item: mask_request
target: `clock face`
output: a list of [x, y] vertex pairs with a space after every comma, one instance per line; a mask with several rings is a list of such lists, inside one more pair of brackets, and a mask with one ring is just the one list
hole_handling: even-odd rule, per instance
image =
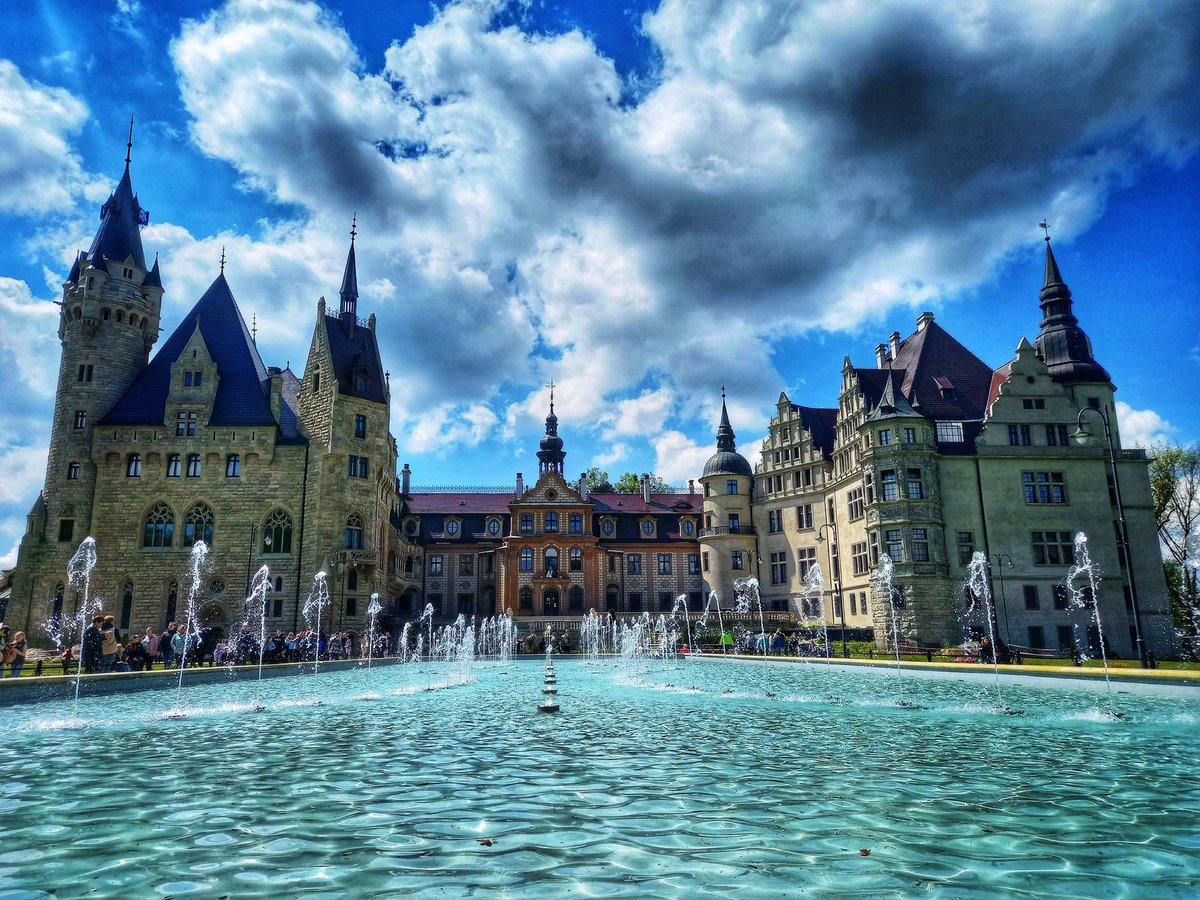
[[457, 521], [449, 521], [446, 526], [446, 530], [448, 534], [453, 535], [457, 534], [459, 529], [459, 525]]
[[499, 534], [500, 528], [500, 524], [498, 520], [491, 520], [488, 525], [488, 530], [490, 534], [495, 535]]

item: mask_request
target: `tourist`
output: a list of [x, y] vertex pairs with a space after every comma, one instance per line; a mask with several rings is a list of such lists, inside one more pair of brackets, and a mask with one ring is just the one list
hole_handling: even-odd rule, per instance
[[257, 637], [252, 631], [249, 623], [244, 623], [235, 643], [232, 656], [234, 664], [243, 665], [253, 662], [257, 664], [260, 646]]
[[84, 632], [81, 643], [81, 662], [84, 669], [89, 674], [98, 672], [100, 667], [103, 638], [100, 627], [104, 620], [104, 615], [97, 615], [93, 617], [92, 623]]
[[289, 632], [284, 640], [284, 648], [286, 655], [287, 662], [294, 662], [296, 658], [297, 640], [295, 633]]
[[340, 632], [334, 632], [328, 642], [328, 659], [332, 661], [341, 659], [343, 654], [344, 644], [342, 636]]
[[184, 629], [180, 628], [176, 628], [171, 634], [169, 645], [171, 649], [171, 656], [173, 661], [177, 661], [175, 664], [181, 667], [186, 664], [186, 655], [189, 648], [187, 636]]
[[12, 661], [13, 655], [12, 643], [9, 632], [9, 628], [5, 623], [0, 623], [0, 647], [2, 647], [2, 655], [0, 655], [0, 677], [3, 677], [3, 669]]
[[772, 655], [780, 656], [784, 655], [786, 644], [786, 639], [783, 634], [781, 629], [777, 629], [771, 639], [771, 651]]
[[124, 661], [130, 671], [142, 671], [146, 666], [146, 652], [141, 640], [134, 636], [125, 648], [124, 655]]
[[147, 627], [141, 642], [143, 648], [145, 660], [145, 668], [147, 671], [151, 670], [158, 655], [159, 639], [151, 627]]
[[[26, 659], [27, 645], [25, 631], [17, 631], [12, 637], [12, 641], [5, 644], [4, 659], [11, 668], [9, 677], [15, 678], [19, 676]], [[2, 670], [0, 670], [0, 677], [4, 676]]]
[[170, 667], [176, 658], [173, 639], [178, 629], [177, 622], [170, 622], [165, 630], [159, 638], [158, 643], [159, 650], [162, 658], [164, 668]]
[[764, 632], [760, 632], [755, 642], [755, 649], [758, 655], [767, 655], [769, 647], [769, 636]]
[[118, 654], [122, 648], [115, 625], [111, 616], [105, 616], [100, 627], [101, 635], [101, 642], [99, 668], [100, 673], [109, 673], [113, 670]]
[[719, 642], [722, 652], [724, 653], [733, 651], [734, 645], [734, 638], [732, 632], [728, 630], [723, 630], [720, 636]]

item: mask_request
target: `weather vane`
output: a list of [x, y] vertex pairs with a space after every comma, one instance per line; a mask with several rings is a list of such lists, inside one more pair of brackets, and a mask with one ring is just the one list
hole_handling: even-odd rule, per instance
[[1045, 233], [1045, 240], [1048, 244], [1050, 242], [1049, 229], [1047, 222], [1044, 218], [1039, 224], [1039, 227], [1042, 228]]
[[356, 236], [356, 221], [357, 215], [355, 211], [352, 218], [352, 226], [350, 235], [352, 243], [353, 243]]
[[553, 415], [554, 399], [554, 392], [555, 384], [552, 379], [546, 386], [550, 391], [550, 410]]

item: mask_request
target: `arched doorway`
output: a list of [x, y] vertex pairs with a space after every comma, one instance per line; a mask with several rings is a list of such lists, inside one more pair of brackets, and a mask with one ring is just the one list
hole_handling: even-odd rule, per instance
[[559, 616], [559, 605], [560, 597], [558, 589], [553, 587], [547, 587], [543, 593], [543, 615], [548, 616]]

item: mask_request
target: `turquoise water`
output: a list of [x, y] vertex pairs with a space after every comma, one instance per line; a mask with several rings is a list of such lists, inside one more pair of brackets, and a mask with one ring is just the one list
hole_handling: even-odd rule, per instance
[[0, 897], [268, 896], [705, 896], [990, 897], [1196, 897], [1200, 876], [1200, 700], [1117, 694], [1112, 718], [1103, 693], [1006, 686], [1004, 702], [1023, 715], [999, 715], [985, 686], [946, 680], [905, 680], [904, 698], [921, 709], [897, 706], [895, 674], [699, 661], [654, 664], [638, 675], [621, 678], [614, 664], [557, 661], [560, 715], [538, 715], [544, 667], [536, 661], [476, 664], [473, 683], [457, 683], [447, 668], [405, 666], [184, 689], [185, 720], [166, 719], [175, 694], [151, 692], [81, 701], [11, 707], [0, 722]]

